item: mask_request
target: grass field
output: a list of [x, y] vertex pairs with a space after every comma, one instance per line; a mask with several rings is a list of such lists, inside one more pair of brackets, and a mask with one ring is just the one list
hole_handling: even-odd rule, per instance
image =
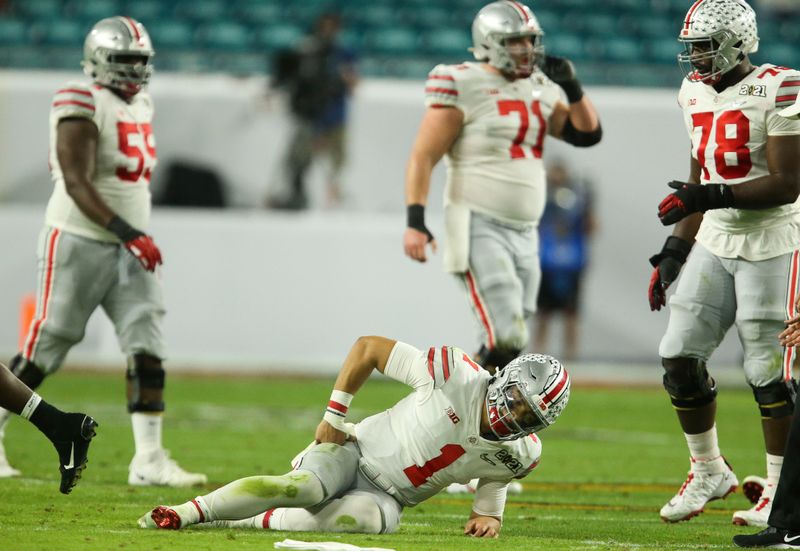
[[[49, 380], [41, 390], [45, 397], [65, 409], [82, 409], [94, 415], [101, 425], [90, 452], [90, 463], [82, 481], [69, 497], [58, 493], [57, 459], [49, 443], [29, 424], [15, 418], [9, 426], [6, 442], [10, 462], [24, 473], [20, 479], [0, 479], [0, 550], [54, 549], [154, 549], [272, 549], [272, 543], [283, 539], [332, 540], [401, 550], [524, 549], [570, 550], [591, 549], [729, 549], [732, 535], [753, 530], [730, 524], [732, 511], [750, 506], [740, 492], [710, 505], [704, 514], [688, 523], [667, 526], [660, 521], [657, 511], [683, 481], [688, 465], [686, 446], [664, 392], [660, 388], [604, 389], [574, 386], [569, 406], [557, 424], [541, 434], [544, 446], [541, 465], [524, 482], [524, 494], [510, 497], [500, 540], [476, 540], [460, 535], [472, 498], [442, 495], [404, 512], [402, 527], [395, 535], [373, 536], [285, 533], [267, 531], [191, 529], [180, 532], [157, 532], [138, 529], [135, 520], [154, 505], [179, 503], [239, 477], [257, 474], [279, 474], [288, 470], [288, 461], [309, 442], [331, 389], [332, 380], [240, 379], [169, 377], [164, 441], [174, 457], [186, 468], [207, 473], [211, 482], [203, 489], [136, 488], [127, 486], [127, 466], [133, 451], [130, 423], [124, 407], [124, 375], [81, 374], [65, 372]], [[764, 472], [764, 455], [758, 413], [749, 390], [721, 390], [719, 404], [721, 447], [740, 478]], [[389, 406], [408, 391], [401, 385], [379, 379], [370, 381], [354, 400], [351, 417], [358, 419]]]

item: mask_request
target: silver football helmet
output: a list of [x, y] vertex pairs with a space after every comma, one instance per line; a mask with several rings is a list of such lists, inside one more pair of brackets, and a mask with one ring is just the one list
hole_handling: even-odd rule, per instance
[[741, 63], [747, 55], [757, 51], [759, 42], [755, 11], [743, 0], [697, 0], [687, 12], [678, 40], [684, 44], [685, 51], [678, 55], [678, 61], [687, 79], [713, 85], [726, 73]]
[[491, 433], [487, 438], [501, 440], [511, 440], [539, 431], [553, 424], [566, 406], [570, 395], [570, 377], [560, 362], [551, 356], [540, 354], [526, 354], [516, 358], [499, 371], [489, 384], [485, 401], [485, 408]]
[[151, 60], [155, 53], [148, 33], [141, 23], [129, 17], [117, 16], [101, 20], [95, 24], [85, 39], [82, 65], [85, 73], [97, 83], [117, 90], [127, 95], [135, 95], [148, 83], [153, 71]]
[[[533, 12], [525, 5], [519, 2], [508, 0], [502, 0], [487, 5], [478, 12], [472, 24], [473, 55], [477, 61], [484, 61], [508, 75], [518, 78], [525, 78], [531, 75], [537, 63], [544, 55], [542, 40], [544, 34]], [[530, 36], [532, 44], [506, 44], [506, 40]]]

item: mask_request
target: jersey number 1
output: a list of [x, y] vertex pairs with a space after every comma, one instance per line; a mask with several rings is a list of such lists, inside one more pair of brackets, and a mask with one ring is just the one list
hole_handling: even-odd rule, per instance
[[463, 447], [457, 444], [447, 444], [440, 449], [441, 453], [426, 462], [422, 466], [414, 465], [408, 467], [403, 470], [410, 482], [416, 487], [422, 486], [435, 473], [449, 466], [459, 458], [466, 453]]
[[[741, 110], [730, 110], [721, 113], [716, 122], [715, 140], [716, 146], [714, 157], [716, 171], [723, 179], [735, 179], [745, 177], [750, 171], [752, 167], [752, 162], [747, 145], [750, 139], [750, 122]], [[714, 125], [714, 112], [702, 112], [691, 114], [694, 128], [701, 127], [701, 137], [697, 152], [697, 158], [702, 170], [702, 176], [704, 180], [711, 180], [706, 163], [705, 153]], [[736, 157], [736, 165], [729, 165], [725, 157], [725, 153], [733, 153]]]
[[[520, 123], [517, 135], [512, 142], [510, 149], [511, 159], [525, 158], [525, 153], [521, 145], [524, 141], [529, 127], [529, 120], [528, 109], [524, 101], [520, 100], [501, 100], [497, 102], [500, 115], [506, 116], [516, 112], [519, 115]], [[536, 141], [532, 148], [533, 157], [539, 160], [542, 156], [542, 147], [547, 124], [542, 114], [540, 101], [536, 100], [531, 103], [531, 111], [538, 121], [538, 131]]]

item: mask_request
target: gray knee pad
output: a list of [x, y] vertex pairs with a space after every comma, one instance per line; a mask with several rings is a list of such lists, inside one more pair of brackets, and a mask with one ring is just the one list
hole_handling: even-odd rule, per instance
[[662, 358], [662, 365], [666, 371], [663, 377], [663, 385], [669, 394], [674, 408], [680, 410], [690, 410], [699, 408], [709, 404], [715, 400], [717, 393], [716, 384], [706, 371], [705, 361], [693, 358]]
[[21, 354], [18, 354], [11, 359], [9, 368], [14, 375], [31, 389], [34, 390], [40, 386], [46, 376], [43, 370], [34, 363], [24, 358]]
[[129, 358], [126, 378], [133, 388], [133, 393], [128, 405], [128, 412], [145, 412], [156, 413], [164, 411], [165, 405], [163, 401], [143, 401], [142, 396], [142, 389], [163, 390], [165, 381], [165, 373], [160, 359], [152, 355], [140, 353], [134, 355]]
[[762, 419], [768, 419], [785, 417], [793, 414], [797, 391], [797, 383], [792, 379], [785, 381], [780, 381], [760, 387], [751, 385], [755, 399], [759, 406]]

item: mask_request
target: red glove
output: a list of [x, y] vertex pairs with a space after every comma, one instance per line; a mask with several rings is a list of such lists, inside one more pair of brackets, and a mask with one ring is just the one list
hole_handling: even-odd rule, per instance
[[122, 244], [128, 251], [135, 256], [142, 266], [148, 271], [153, 272], [158, 265], [163, 263], [160, 251], [150, 236], [143, 234]]
[[163, 264], [161, 253], [151, 237], [136, 229], [129, 225], [125, 220], [118, 216], [114, 216], [106, 227], [111, 232], [119, 238], [123, 245], [140, 263], [145, 270], [153, 272], [158, 264]]
[[655, 268], [651, 276], [648, 292], [648, 297], [651, 311], [659, 311], [666, 303], [666, 292], [668, 288], [676, 279], [692, 248], [692, 244], [680, 238], [669, 235], [660, 253], [651, 257], [649, 262]]

